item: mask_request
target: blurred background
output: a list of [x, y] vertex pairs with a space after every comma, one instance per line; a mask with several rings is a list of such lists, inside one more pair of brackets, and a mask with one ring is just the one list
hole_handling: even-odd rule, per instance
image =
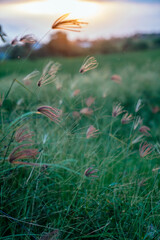
[[[160, 0], [66, 0], [68, 1], [62, 0], [57, 1], [53, 0], [0, 0], [0, 18], [1, 32], [6, 34], [6, 36], [0, 39], [0, 59], [8, 58], [7, 59], [25, 58], [27, 55], [29, 50], [31, 50], [30, 58], [34, 58], [56, 56], [80, 56], [94, 54], [104, 54], [153, 49], [160, 48]], [[52, 30], [51, 27], [54, 21], [59, 17], [66, 13], [70, 13], [69, 18], [78, 18], [89, 23], [86, 27], [82, 29], [81, 33], [63, 31], [63, 32]], [[27, 34], [32, 34], [37, 41], [35, 44], [17, 44], [11, 47], [11, 43], [15, 38], [19, 38]], [[5, 52], [9, 46], [10, 48], [9, 52]]]

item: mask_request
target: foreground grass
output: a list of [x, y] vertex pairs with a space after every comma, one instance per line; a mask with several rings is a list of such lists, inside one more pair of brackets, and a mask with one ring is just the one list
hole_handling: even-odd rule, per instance
[[[35, 85], [39, 77], [33, 79], [31, 85], [27, 86], [28, 91], [15, 81], [1, 109], [1, 152], [0, 159], [1, 163], [0, 174], [1, 191], [0, 196], [1, 205], [0, 216], [0, 239], [44, 239], [45, 234], [52, 233], [49, 239], [154, 239], [160, 239], [160, 225], [159, 221], [160, 207], [160, 185], [159, 172], [151, 169], [159, 168], [159, 153], [155, 150], [144, 159], [139, 156], [139, 143], [132, 143], [140, 134], [138, 130], [133, 130], [134, 121], [126, 125], [121, 125], [121, 115], [116, 118], [112, 118], [112, 107], [115, 102], [121, 102], [125, 109], [135, 116], [139, 115], [144, 119], [143, 124], [151, 128], [152, 137], [145, 137], [146, 140], [154, 145], [159, 141], [159, 113], [153, 113], [153, 108], [160, 103], [160, 59], [158, 50], [140, 53], [120, 54], [96, 57], [99, 63], [98, 69], [82, 75], [77, 74], [83, 59], [54, 59], [62, 64], [55, 83], [39, 88]], [[38, 158], [32, 161], [42, 164], [48, 164], [49, 168], [25, 166], [10, 164], [7, 159], [10, 152], [18, 145], [14, 138], [14, 133], [20, 125], [27, 125], [34, 134], [33, 139], [40, 153]], [[6, 93], [14, 78], [23, 83], [22, 78], [36, 69], [41, 71], [49, 59], [44, 60], [30, 61], [4, 62], [0, 72], [1, 93]], [[61, 109], [63, 113], [60, 125], [55, 124], [44, 116], [35, 114], [21, 120], [18, 125], [12, 125], [13, 121], [26, 113], [34, 111], [41, 105], [48, 105]], [[90, 107], [94, 110], [94, 114], [88, 117], [82, 116], [76, 120], [73, 116], [73, 111], [79, 111], [86, 106], [85, 100], [90, 96], [97, 98], [95, 104]], [[86, 139], [86, 131], [90, 125], [94, 125], [101, 132], [97, 138]], [[98, 178], [85, 177], [84, 173], [88, 166], [98, 170]], [[109, 79], [114, 74], [119, 74], [122, 78], [122, 84], [119, 85]], [[135, 113], [136, 102], [140, 97], [143, 101], [144, 106], [139, 112]], [[73, 92], [76, 88], [82, 90], [78, 96], [73, 97]], [[56, 82], [62, 83], [62, 88], [59, 92], [56, 88]]]

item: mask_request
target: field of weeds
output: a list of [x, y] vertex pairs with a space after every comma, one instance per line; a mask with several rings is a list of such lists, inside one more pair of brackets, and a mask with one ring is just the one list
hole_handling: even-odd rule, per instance
[[94, 56], [98, 63], [97, 68], [81, 73], [79, 71], [85, 58], [57, 58], [32, 61], [28, 60], [6, 61], [1, 61], [0, 74], [0, 183], [1, 187], [0, 196], [0, 240], [34, 239], [38, 240], [69, 239], [115, 239], [119, 240], [160, 239], [160, 135], [160, 51], [147, 51], [131, 53]]

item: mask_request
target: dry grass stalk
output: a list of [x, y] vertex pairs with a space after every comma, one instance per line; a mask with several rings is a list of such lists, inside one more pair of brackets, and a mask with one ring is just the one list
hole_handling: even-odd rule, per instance
[[50, 119], [50, 120], [56, 122], [54, 123], [58, 123], [60, 121], [59, 118], [61, 114], [61, 111], [59, 109], [53, 108], [49, 106], [42, 106], [37, 109], [38, 113], [40, 113], [44, 115]]
[[69, 13], [65, 14], [60, 17], [53, 23], [52, 28], [53, 29], [67, 30], [69, 31], [80, 32], [80, 31], [82, 27], [82, 25], [84, 25], [88, 24], [87, 22], [79, 21], [78, 19], [74, 19], [66, 20], [66, 19], [69, 15]]
[[40, 86], [49, 84], [53, 82], [54, 81], [55, 81], [56, 74], [60, 67], [60, 64], [59, 63], [55, 63], [52, 61], [51, 61], [44, 67], [41, 77], [37, 83], [38, 86], [40, 87]]
[[98, 65], [98, 64], [97, 60], [93, 57], [87, 57], [84, 61], [79, 71], [80, 73], [84, 73], [90, 70], [95, 69]]

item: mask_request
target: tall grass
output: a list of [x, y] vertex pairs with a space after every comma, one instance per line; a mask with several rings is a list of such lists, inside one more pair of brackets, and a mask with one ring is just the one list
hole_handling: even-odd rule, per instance
[[[95, 56], [99, 64], [97, 69], [82, 75], [78, 72], [83, 60], [82, 58], [70, 59], [57, 58], [33, 61], [8, 61], [2, 62], [0, 85], [0, 90], [6, 97], [1, 108], [0, 151], [0, 180], [1, 186], [0, 199], [1, 203], [0, 216], [0, 239], [43, 239], [51, 232], [50, 239], [136, 239], [160, 239], [160, 225], [159, 221], [160, 207], [159, 199], [160, 193], [159, 186], [159, 162], [160, 158], [158, 150], [159, 134], [159, 112], [153, 114], [153, 107], [160, 105], [160, 71], [159, 67], [160, 59], [158, 50], [140, 53], [116, 54], [105, 56]], [[8, 157], [12, 150], [19, 145], [14, 138], [17, 127], [27, 126], [33, 133], [33, 141], [39, 152], [38, 158], [27, 161], [37, 163], [41, 167], [12, 164], [8, 161]], [[134, 120], [125, 125], [121, 123], [122, 114], [116, 117], [112, 117], [113, 104], [121, 103], [125, 110], [134, 117], [141, 116], [143, 123], [151, 129], [151, 136], [143, 136], [143, 140], [153, 145], [153, 151], [145, 157], [140, 157], [139, 146], [142, 141], [133, 144], [134, 140], [141, 135], [138, 128], [134, 130]], [[32, 84], [24, 87], [17, 82], [23, 83], [22, 79], [28, 74], [35, 70], [42, 72], [43, 67], [51, 60], [61, 63], [61, 68], [54, 83], [37, 88], [38, 75], [30, 83]], [[62, 110], [61, 123], [57, 124], [51, 121], [46, 116], [37, 114], [37, 108], [46, 105]], [[79, 112], [86, 107], [86, 99], [91, 96], [96, 100], [90, 107], [93, 111], [93, 115], [87, 116]], [[92, 125], [99, 130], [99, 134], [94, 138], [86, 138], [87, 129]], [[99, 177], [86, 176], [85, 171], [90, 167], [99, 171], [95, 174]], [[121, 75], [122, 83], [118, 84], [110, 80], [113, 74]], [[138, 99], [142, 99], [143, 107], [136, 114], [135, 109]], [[57, 91], [56, 86], [57, 81], [61, 82], [62, 88]], [[72, 94], [76, 89], [80, 89], [80, 93], [76, 97]], [[73, 111], [80, 113], [80, 117], [74, 118]], [[12, 86], [13, 79], [17, 79]]]

